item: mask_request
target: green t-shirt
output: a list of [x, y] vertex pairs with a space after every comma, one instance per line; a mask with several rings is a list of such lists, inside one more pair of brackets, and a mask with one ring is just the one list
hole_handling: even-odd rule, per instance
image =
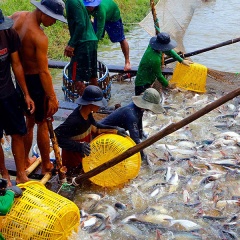
[[[164, 87], [168, 86], [168, 82], [166, 78], [163, 75], [161, 70], [162, 66], [162, 52], [158, 52], [153, 49], [152, 49], [150, 45], [149, 44], [140, 62], [135, 80], [135, 86], [143, 86], [147, 84], [151, 84], [157, 79]], [[184, 60], [176, 53], [176, 51], [172, 49], [172, 50], [164, 52], [164, 54], [165, 54], [172, 57], [178, 61], [181, 62]]]
[[13, 191], [9, 190], [7, 190], [4, 196], [0, 196], [0, 216], [3, 216], [7, 214], [10, 210], [14, 202], [14, 195], [15, 195]]
[[5, 239], [2, 235], [0, 231], [0, 240], [5, 240]]
[[68, 43], [68, 45], [75, 48], [76, 46], [88, 41], [98, 41], [92, 25], [87, 11], [82, 1], [83, 0], [66, 0], [65, 4], [66, 8], [66, 12], [68, 23], [69, 30], [70, 34], [70, 39]]
[[121, 17], [120, 16], [120, 11], [118, 5], [112, 0], [102, 0], [99, 6], [95, 8], [92, 12], [89, 12], [89, 15], [93, 16], [97, 21], [97, 30], [96, 34], [98, 39], [100, 40], [103, 34], [105, 27], [105, 22], [114, 22], [118, 21]]

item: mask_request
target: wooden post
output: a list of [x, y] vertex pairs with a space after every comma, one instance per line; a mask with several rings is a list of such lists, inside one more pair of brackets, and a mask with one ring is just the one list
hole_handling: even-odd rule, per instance
[[72, 180], [77, 184], [80, 184], [81, 182], [94, 176], [102, 172], [111, 167], [112, 167], [138, 152], [151, 145], [162, 138], [170, 134], [183, 127], [213, 110], [223, 104], [237, 96], [240, 95], [240, 88], [237, 89], [229, 93], [217, 100], [207, 105], [203, 108], [191, 115], [176, 123], [173, 123], [168, 126], [156, 134], [152, 136], [146, 140], [129, 149], [118, 156], [106, 162], [92, 170], [77, 177]]

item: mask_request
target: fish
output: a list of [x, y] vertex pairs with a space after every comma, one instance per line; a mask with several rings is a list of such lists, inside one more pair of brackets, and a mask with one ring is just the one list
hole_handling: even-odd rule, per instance
[[174, 171], [172, 175], [168, 181], [168, 184], [173, 185], [178, 185], [179, 181], [179, 179], [178, 175], [176, 171]]
[[167, 183], [170, 179], [172, 175], [171, 172], [171, 167], [169, 166], [168, 165], [164, 178]]
[[96, 224], [97, 220], [98, 219], [94, 216], [89, 216], [87, 219], [82, 222], [81, 223], [81, 227], [83, 230], [88, 228], [89, 227], [90, 227]]
[[220, 200], [216, 202], [216, 207], [219, 208], [226, 207], [227, 205], [236, 206], [240, 206], [240, 199], [236, 200], [232, 200], [233, 199], [229, 200]]
[[135, 218], [130, 218], [130, 221], [138, 221], [143, 223], [156, 224], [163, 224], [168, 225], [168, 220], [172, 220], [174, 218], [169, 215], [163, 214], [137, 214], [136, 213]]
[[169, 222], [170, 222], [170, 226], [174, 226], [176, 230], [177, 229], [183, 231], [196, 231], [202, 229], [202, 227], [198, 224], [196, 224], [196, 223], [189, 220], [181, 219], [170, 219]]

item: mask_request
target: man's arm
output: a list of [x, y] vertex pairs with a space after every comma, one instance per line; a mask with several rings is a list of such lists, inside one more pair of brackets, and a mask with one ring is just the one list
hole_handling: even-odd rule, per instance
[[17, 51], [15, 51], [15, 52], [11, 54], [11, 63], [12, 69], [16, 78], [17, 81], [19, 85], [23, 92], [26, 104], [27, 104], [27, 107], [31, 114], [35, 111], [35, 105], [29, 94], [26, 84], [25, 80], [24, 73], [20, 60], [19, 55]]
[[39, 35], [35, 42], [36, 44], [35, 49], [36, 47], [36, 55], [37, 63], [36, 63], [38, 67], [40, 80], [46, 96], [48, 101], [48, 106], [47, 113], [46, 117], [50, 117], [54, 115], [54, 113], [56, 113], [58, 109], [58, 101], [56, 97], [56, 95], [54, 91], [52, 80], [48, 67], [48, 60], [47, 56], [48, 46], [48, 40], [46, 36], [43, 36], [39, 37]]

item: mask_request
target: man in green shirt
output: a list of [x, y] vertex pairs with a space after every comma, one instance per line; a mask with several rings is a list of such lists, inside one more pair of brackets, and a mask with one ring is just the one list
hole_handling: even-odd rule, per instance
[[98, 85], [97, 78], [97, 46], [98, 40], [95, 33], [92, 25], [87, 11], [82, 1], [83, 0], [66, 0], [65, 3], [67, 17], [69, 30], [70, 34], [70, 39], [65, 49], [64, 55], [71, 58], [70, 64], [68, 70], [68, 77], [75, 82], [76, 89], [81, 96], [85, 88], [85, 82], [89, 83], [93, 85]]
[[156, 36], [151, 38], [148, 46], [140, 62], [135, 80], [135, 95], [139, 95], [152, 85], [156, 79], [165, 87], [169, 86], [168, 85], [168, 81], [163, 75], [161, 70], [162, 66], [162, 53], [166, 54], [166, 55], [170, 56], [181, 63], [188, 66], [192, 63], [191, 61], [182, 59], [176, 52], [174, 49], [177, 45], [175, 41], [170, 39], [169, 34], [162, 32]]
[[106, 30], [108, 34], [110, 39], [113, 43], [119, 42], [125, 59], [125, 63], [124, 70], [127, 71], [131, 69], [130, 61], [129, 56], [129, 46], [124, 34], [124, 31], [122, 21], [120, 14], [120, 10], [117, 4], [112, 0], [83, 0], [84, 4], [86, 7], [90, 15], [94, 17], [94, 19], [93, 26], [97, 36], [98, 40], [100, 40], [104, 35], [104, 34]]

